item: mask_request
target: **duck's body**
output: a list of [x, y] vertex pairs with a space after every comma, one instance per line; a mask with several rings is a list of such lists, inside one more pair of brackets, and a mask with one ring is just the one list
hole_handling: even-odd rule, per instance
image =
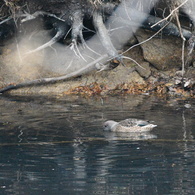
[[106, 130], [114, 132], [145, 132], [150, 131], [155, 127], [158, 125], [151, 124], [149, 121], [142, 120], [131, 118], [124, 120], [120, 122], [118, 122], [111, 120], [105, 122], [103, 126], [104, 128], [104, 130]]

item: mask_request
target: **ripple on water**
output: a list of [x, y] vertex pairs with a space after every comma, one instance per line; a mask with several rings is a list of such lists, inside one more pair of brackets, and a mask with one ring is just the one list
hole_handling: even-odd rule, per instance
[[[194, 172], [195, 168], [194, 141], [195, 132], [194, 125], [194, 110], [195, 104], [194, 100], [190, 100], [166, 101], [155, 97], [135, 96], [126, 96], [124, 97], [110, 97], [103, 100], [95, 99], [85, 99], [77, 98], [71, 99], [23, 98], [12, 97], [6, 98], [0, 98], [1, 113], [0, 114], [0, 147], [1, 151], [0, 168], [0, 191], [4, 194], [48, 194], [46, 195], [55, 194], [192, 194], [195, 190], [194, 184], [195, 176]], [[153, 121], [158, 125], [154, 130], [149, 133], [141, 134], [135, 134], [104, 132], [102, 129], [102, 123], [109, 119], [120, 121], [132, 117], [146, 119]], [[186, 103], [192, 105], [186, 109]]]

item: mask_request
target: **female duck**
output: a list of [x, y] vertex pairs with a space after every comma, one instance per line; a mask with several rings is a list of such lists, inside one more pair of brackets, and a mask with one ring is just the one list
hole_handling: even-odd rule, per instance
[[142, 120], [131, 118], [128, 119], [124, 120], [120, 122], [118, 122], [111, 120], [106, 121], [103, 125], [104, 130], [108, 131], [117, 132], [145, 132], [150, 131], [155, 127], [158, 125], [151, 124], [149, 121]]

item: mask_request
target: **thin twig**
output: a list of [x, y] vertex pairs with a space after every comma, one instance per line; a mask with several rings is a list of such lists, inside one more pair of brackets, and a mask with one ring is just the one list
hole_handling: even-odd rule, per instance
[[147, 70], [145, 68], [140, 65], [137, 61], [131, 58], [126, 56], [122, 56], [123, 59], [128, 59], [132, 61], [141, 68], [145, 70]]
[[184, 1], [184, 2], [179, 5], [179, 6], [172, 10], [170, 14], [165, 18], [161, 20], [150, 27], [152, 28], [162, 22], [169, 19], [174, 13], [176, 11], [186, 3], [189, 1], [187, 0]]
[[180, 35], [182, 39], [182, 78], [185, 72], [185, 44], [186, 40], [184, 36], [183, 35], [182, 31], [181, 26], [178, 15], [177, 14], [175, 15], [177, 23], [179, 29]]
[[169, 25], [170, 22], [168, 22], [168, 23], [163, 26], [163, 27], [150, 37], [147, 39], [132, 46], [123, 52], [122, 52], [121, 56], [122, 55], [129, 51], [135, 47], [136, 47], [145, 43], [149, 41], [157, 35], [168, 25]]

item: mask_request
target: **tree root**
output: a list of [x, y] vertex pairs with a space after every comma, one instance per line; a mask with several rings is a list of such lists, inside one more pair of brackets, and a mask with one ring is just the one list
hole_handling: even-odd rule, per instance
[[61, 39], [66, 36], [66, 35], [69, 31], [69, 26], [63, 22], [59, 21], [55, 21], [53, 25], [55, 29], [57, 32], [56, 34], [51, 40], [37, 48], [26, 53], [24, 54], [29, 54], [37, 52], [44, 49], [48, 47], [50, 47]]
[[100, 13], [96, 12], [94, 12], [93, 19], [94, 25], [96, 29], [99, 36], [101, 42], [104, 47], [109, 55], [114, 58], [118, 56], [118, 53], [111, 41], [110, 37], [103, 21], [102, 15]]

